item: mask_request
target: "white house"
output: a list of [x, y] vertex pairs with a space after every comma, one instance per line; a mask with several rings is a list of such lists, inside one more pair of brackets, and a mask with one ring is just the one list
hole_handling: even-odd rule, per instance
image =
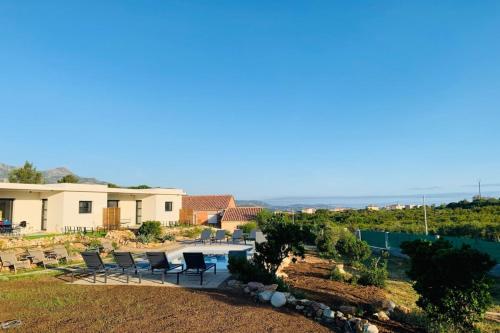
[[28, 233], [43, 231], [54, 232], [62, 232], [67, 227], [102, 227], [105, 216], [108, 208], [119, 208], [113, 211], [118, 213], [122, 226], [140, 225], [142, 221], [151, 220], [156, 220], [166, 224], [178, 221], [184, 193], [181, 189], [165, 188], [139, 189], [110, 188], [106, 185], [82, 184], [32, 184], [0, 183], [0, 221], [8, 220], [16, 225], [25, 220], [27, 225], [23, 232]]

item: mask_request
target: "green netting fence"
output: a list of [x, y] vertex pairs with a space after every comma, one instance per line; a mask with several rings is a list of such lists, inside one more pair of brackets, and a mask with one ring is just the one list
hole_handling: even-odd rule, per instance
[[[399, 249], [401, 243], [405, 241], [411, 241], [419, 239], [434, 241], [439, 237], [435, 235], [415, 234], [388, 232], [376, 231], [362, 230], [357, 233], [363, 241], [364, 240], [371, 246], [381, 248], [395, 248]], [[459, 247], [463, 244], [468, 244], [473, 248], [488, 254], [500, 264], [500, 243], [478, 239], [464, 237], [442, 236], [441, 237], [451, 242], [454, 246]]]

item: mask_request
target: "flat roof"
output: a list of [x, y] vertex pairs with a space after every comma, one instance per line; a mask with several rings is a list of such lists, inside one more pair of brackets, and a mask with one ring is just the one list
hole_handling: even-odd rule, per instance
[[65, 191], [72, 192], [91, 192], [125, 194], [134, 194], [159, 195], [164, 194], [183, 195], [187, 194], [182, 189], [172, 188], [161, 188], [139, 189], [117, 188], [111, 188], [106, 185], [96, 184], [78, 184], [68, 183], [46, 184], [32, 184], [10, 183], [0, 183], [0, 190], [28, 191], [43, 192], [61, 192]]

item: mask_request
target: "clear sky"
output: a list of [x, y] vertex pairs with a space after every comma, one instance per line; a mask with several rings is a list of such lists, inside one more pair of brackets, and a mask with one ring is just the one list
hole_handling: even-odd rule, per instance
[[0, 162], [18, 165], [29, 159], [40, 169], [66, 166], [81, 176], [91, 176], [122, 185], [144, 184], [182, 188], [191, 193], [232, 193], [245, 200], [284, 196], [379, 195], [464, 191], [480, 178], [489, 190], [500, 190], [500, 1], [163, 1], [5, 1], [0, 1], [0, 122], [2, 126]]

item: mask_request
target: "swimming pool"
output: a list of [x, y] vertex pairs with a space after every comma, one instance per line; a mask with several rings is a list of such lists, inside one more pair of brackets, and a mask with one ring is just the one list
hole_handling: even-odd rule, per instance
[[201, 252], [204, 254], [205, 262], [208, 263], [215, 263], [217, 270], [223, 271], [227, 270], [228, 260], [228, 251], [247, 251], [248, 256], [252, 254], [253, 247], [246, 245], [229, 244], [229, 245], [223, 244], [225, 245], [210, 245], [188, 246], [172, 252], [167, 254], [169, 261], [173, 264], [184, 263], [183, 254], [185, 252]]

